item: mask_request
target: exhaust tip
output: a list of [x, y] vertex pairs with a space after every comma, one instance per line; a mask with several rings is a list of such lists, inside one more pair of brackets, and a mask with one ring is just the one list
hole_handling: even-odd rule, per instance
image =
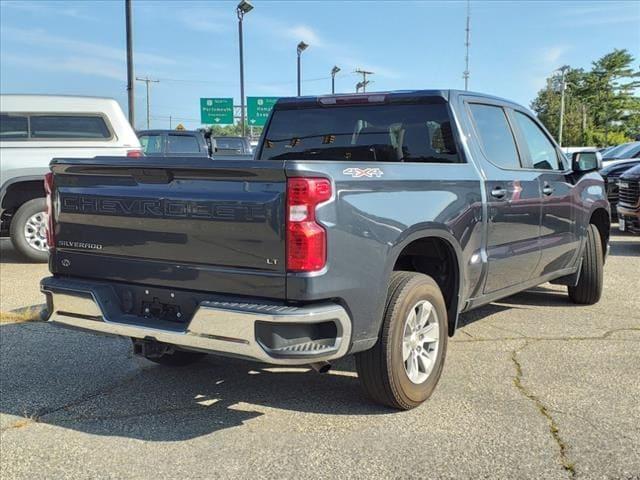
[[332, 366], [331, 363], [324, 361], [320, 362], [315, 362], [310, 364], [311, 368], [317, 372], [320, 373], [326, 373], [330, 370]]

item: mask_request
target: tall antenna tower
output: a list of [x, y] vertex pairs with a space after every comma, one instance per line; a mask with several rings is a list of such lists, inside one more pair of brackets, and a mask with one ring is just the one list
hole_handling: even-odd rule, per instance
[[471, 16], [470, 7], [470, 0], [467, 0], [467, 4], [466, 31], [466, 38], [465, 45], [466, 49], [465, 56], [465, 69], [463, 75], [465, 86], [465, 90], [468, 90], [468, 86], [470, 74], [469, 67], [469, 58], [470, 36], [470, 20]]

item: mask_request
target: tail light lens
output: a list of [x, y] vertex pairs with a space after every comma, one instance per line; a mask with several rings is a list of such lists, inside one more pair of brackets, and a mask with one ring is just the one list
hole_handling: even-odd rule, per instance
[[53, 198], [52, 199], [53, 187], [53, 173], [50, 172], [45, 175], [44, 183], [44, 187], [46, 195], [47, 226], [46, 235], [47, 243], [49, 250], [54, 250], [56, 243], [54, 225]]
[[143, 156], [143, 154], [141, 150], [137, 149], [135, 150], [128, 150], [127, 153], [127, 157], [138, 158]]
[[330, 181], [323, 178], [289, 178], [287, 184], [287, 239], [286, 243], [287, 257], [287, 270], [294, 272], [309, 272], [321, 270], [325, 266], [327, 257], [326, 246], [326, 231], [316, 220], [316, 206], [321, 203], [330, 199], [332, 194]]

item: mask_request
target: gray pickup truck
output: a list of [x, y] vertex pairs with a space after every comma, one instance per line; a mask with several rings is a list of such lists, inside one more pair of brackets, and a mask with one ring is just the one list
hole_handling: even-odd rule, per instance
[[367, 393], [375, 401], [401, 410], [415, 407], [431, 395], [442, 373], [448, 338], [454, 334], [460, 313], [548, 281], [568, 286], [568, 298], [578, 304], [598, 302], [603, 286], [603, 267], [609, 239], [609, 205], [598, 170], [601, 160], [598, 153], [576, 153], [569, 162], [548, 133], [527, 109], [503, 99], [460, 91], [409, 91], [401, 92], [280, 99], [273, 109], [253, 161], [216, 161], [195, 158], [55, 159], [45, 183], [49, 196], [50, 275], [40, 285], [47, 297], [51, 323], [132, 338], [135, 352], [163, 365], [185, 365], [211, 353], [285, 365], [308, 365], [325, 372], [336, 359], [355, 353], [357, 372]]

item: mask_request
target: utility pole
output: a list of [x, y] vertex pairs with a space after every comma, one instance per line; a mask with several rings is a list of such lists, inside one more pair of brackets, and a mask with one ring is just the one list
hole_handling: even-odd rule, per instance
[[172, 117], [173, 116], [169, 115], [169, 129], [172, 129]]
[[471, 16], [470, 11], [470, 0], [467, 0], [467, 6], [466, 29], [466, 36], [465, 47], [466, 51], [465, 56], [465, 69], [463, 73], [464, 82], [465, 86], [465, 91], [468, 91], [468, 86], [470, 74], [469, 67], [469, 58], [470, 36], [470, 20]]
[[135, 130], [135, 111], [134, 88], [134, 75], [133, 52], [132, 9], [131, 0], [125, 0], [126, 37], [127, 82], [128, 108], [128, 116], [129, 122]]
[[371, 82], [367, 80], [367, 75], [373, 75], [375, 72], [363, 70], [364, 69], [356, 69], [354, 73], [363, 75], [362, 76], [362, 81], [357, 84], [356, 89], [357, 92], [359, 86], [360, 87], [361, 87], [363, 92], [366, 92], [366, 86]]
[[148, 76], [143, 78], [141, 77], [136, 77], [136, 81], [141, 81], [146, 83], [146, 117], [147, 129], [151, 128], [150, 127], [150, 83], [159, 83], [159, 80], [155, 80], [151, 79]]
[[565, 106], [565, 93], [567, 85], [566, 84], [566, 73], [570, 67], [566, 65], [559, 69], [561, 73], [561, 86], [560, 84], [561, 92], [560, 119], [559, 125], [558, 142], [559, 146], [562, 147], [563, 135], [563, 125]]

